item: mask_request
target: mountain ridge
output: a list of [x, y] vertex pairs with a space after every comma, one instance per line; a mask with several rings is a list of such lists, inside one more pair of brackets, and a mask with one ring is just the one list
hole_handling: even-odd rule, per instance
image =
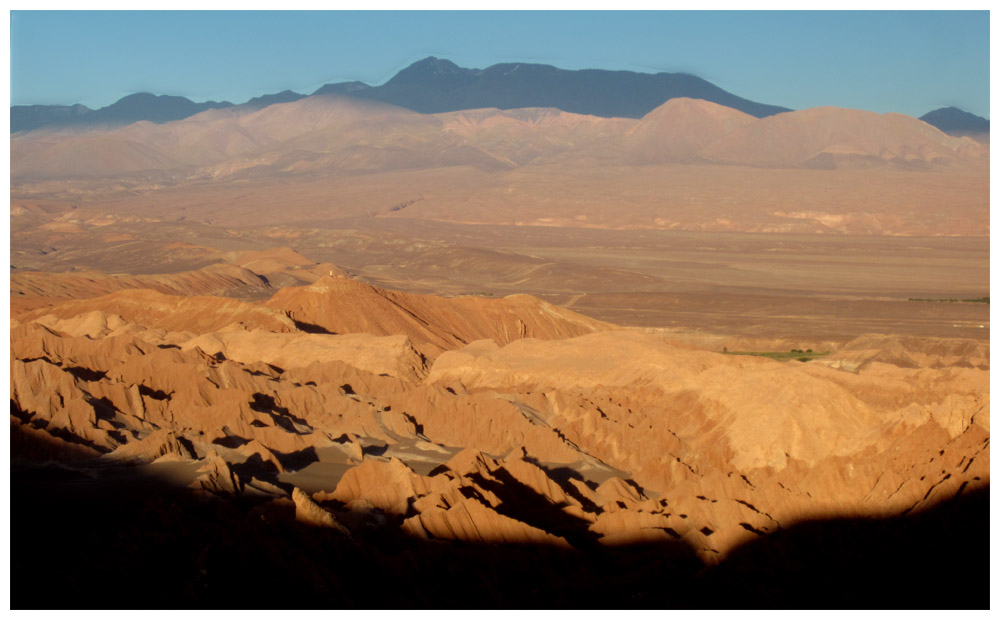
[[[759, 118], [790, 110], [784, 107], [753, 102], [726, 91], [697, 76], [678, 73], [644, 73], [595, 69], [565, 70], [549, 65], [526, 63], [499, 63], [483, 69], [465, 69], [450, 61], [432, 56], [411, 64], [382, 85], [372, 86], [359, 81], [325, 84], [311, 95], [333, 94], [388, 103], [423, 113], [435, 113], [482, 108], [513, 109], [531, 107], [552, 107], [569, 112], [606, 117], [640, 118], [666, 101], [678, 97], [703, 99], [742, 111]], [[257, 109], [273, 103], [289, 103], [309, 96], [287, 90], [253, 98], [242, 104], [212, 101], [197, 103], [183, 97], [142, 93], [127, 96], [108, 106], [95, 110], [82, 106], [11, 106], [11, 133], [47, 127], [121, 125], [143, 120], [159, 123], [183, 119], [209, 109]], [[143, 101], [145, 110], [136, 108]]]
[[80, 104], [69, 106], [11, 106], [11, 133], [49, 127], [74, 127], [121, 126], [140, 121], [147, 121], [159, 124], [175, 120], [181, 120], [210, 109], [222, 109], [236, 107], [229, 101], [210, 101], [196, 103], [184, 97], [168, 95], [157, 95], [143, 92], [125, 96], [108, 106], [94, 110]]
[[790, 110], [783, 107], [757, 103], [731, 94], [700, 78], [686, 74], [664, 72], [653, 74], [595, 69], [563, 70], [550, 65], [527, 63], [501, 63], [482, 69], [465, 69], [449, 61], [431, 56], [412, 64], [383, 85], [356, 92], [355, 96], [379, 100], [425, 113], [434, 113], [488, 107], [507, 109], [529, 107], [553, 107], [568, 112], [606, 117], [640, 118], [666, 101], [678, 97], [702, 99], [737, 109], [757, 117], [764, 117]]
[[685, 162], [719, 163], [771, 167], [867, 167], [887, 164], [908, 167], [982, 160], [988, 147], [967, 138], [952, 137], [914, 117], [829, 107], [787, 112], [761, 119], [709, 101], [675, 97], [638, 120], [581, 115], [552, 108], [482, 109], [426, 114], [384, 102], [337, 95], [318, 95], [270, 106], [207, 110], [194, 117], [166, 124], [141, 122], [108, 131], [72, 132], [65, 135], [30, 134], [12, 136], [12, 177], [19, 179], [101, 176], [171, 171], [217, 178], [246, 173], [257, 177], [307, 171], [420, 169], [469, 165], [485, 170], [511, 169], [531, 163], [563, 161], [625, 161], [637, 165]]
[[[678, 98], [701, 99], [743, 112], [759, 119], [792, 110], [784, 107], [754, 102], [728, 92], [697, 76], [686, 73], [645, 73], [623, 70], [584, 69], [568, 70], [541, 63], [498, 63], [483, 69], [462, 68], [450, 60], [429, 56], [405, 67], [383, 84], [374, 86], [358, 81], [327, 83], [308, 95], [290, 90], [256, 96], [243, 103], [209, 101], [198, 103], [184, 97], [138, 93], [125, 96], [109, 106], [93, 109], [81, 104], [67, 105], [11, 105], [11, 133], [53, 127], [120, 126], [139, 121], [161, 123], [184, 119], [213, 108], [241, 112], [260, 109], [276, 103], [290, 103], [310, 96], [331, 94], [386, 103], [427, 114], [487, 108], [507, 110], [525, 108], [554, 108], [567, 112], [610, 118], [641, 118], [667, 101]], [[944, 132], [957, 137], [989, 135], [989, 120], [953, 107], [931, 110], [919, 118]]]

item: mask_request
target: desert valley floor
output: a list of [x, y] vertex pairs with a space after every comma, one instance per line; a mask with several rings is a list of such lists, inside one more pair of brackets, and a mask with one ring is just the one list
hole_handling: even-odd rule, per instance
[[[787, 161], [745, 146], [757, 124], [792, 115], [881, 123], [850, 111], [793, 112], [758, 121], [702, 102], [670, 102], [641, 120], [582, 117], [554, 111], [481, 111], [428, 115], [313, 97], [232, 119], [212, 111], [189, 120], [88, 132], [30, 132], [12, 137], [11, 270], [12, 603], [16, 607], [737, 607], [989, 607], [989, 147], [889, 118], [914, 148], [843, 146]], [[695, 141], [677, 161], [659, 161], [648, 145], [657, 120], [722, 116], [747, 129]], [[221, 130], [237, 122], [257, 142], [250, 148]], [[350, 135], [350, 146], [317, 147], [323, 136]]]

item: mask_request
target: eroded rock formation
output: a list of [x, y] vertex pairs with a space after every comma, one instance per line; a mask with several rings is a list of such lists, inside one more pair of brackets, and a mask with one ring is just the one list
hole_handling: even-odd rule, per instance
[[285, 288], [264, 305], [207, 297], [171, 298], [155, 291], [124, 291], [23, 314], [11, 323], [11, 424], [13, 456], [18, 464], [52, 458], [97, 481], [111, 471], [156, 471], [202, 497], [251, 502], [248, 516], [269, 523], [288, 518], [341, 537], [335, 545], [353, 545], [373, 532], [412, 544], [536, 547], [568, 553], [632, 553], [641, 548], [675, 549], [656, 556], [679, 566], [717, 566], [739, 550], [814, 518], [896, 518], [918, 515], [989, 488], [989, 393], [988, 344], [878, 335], [856, 339], [826, 358], [806, 363], [720, 354], [673, 342], [662, 334], [614, 328], [526, 297], [496, 300], [402, 295], [329, 275], [304, 288]]

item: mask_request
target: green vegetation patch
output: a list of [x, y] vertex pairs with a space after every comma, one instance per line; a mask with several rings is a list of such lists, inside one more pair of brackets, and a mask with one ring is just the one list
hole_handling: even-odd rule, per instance
[[831, 351], [819, 352], [815, 352], [811, 349], [792, 349], [787, 352], [746, 351], [729, 351], [725, 348], [722, 353], [730, 355], [744, 355], [765, 357], [779, 361], [787, 361], [794, 360], [802, 362], [807, 362], [817, 358], [829, 355]]
[[989, 304], [990, 297], [986, 297], [966, 299], [944, 298], [909, 298], [909, 301], [928, 302], [953, 303], [982, 303]]

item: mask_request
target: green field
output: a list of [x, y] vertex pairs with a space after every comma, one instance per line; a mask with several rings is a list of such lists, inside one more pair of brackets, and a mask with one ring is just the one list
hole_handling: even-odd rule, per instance
[[723, 351], [724, 354], [733, 355], [744, 355], [765, 357], [779, 361], [788, 361], [795, 360], [805, 362], [821, 357], [829, 355], [831, 351], [819, 352], [814, 352], [811, 350], [801, 350], [797, 349], [786, 352], [768, 352], [746, 351]]
[[989, 304], [989, 297], [984, 297], [980, 298], [965, 299], [945, 298], [909, 298], [909, 301], [936, 302], [953, 303], [984, 303]]

